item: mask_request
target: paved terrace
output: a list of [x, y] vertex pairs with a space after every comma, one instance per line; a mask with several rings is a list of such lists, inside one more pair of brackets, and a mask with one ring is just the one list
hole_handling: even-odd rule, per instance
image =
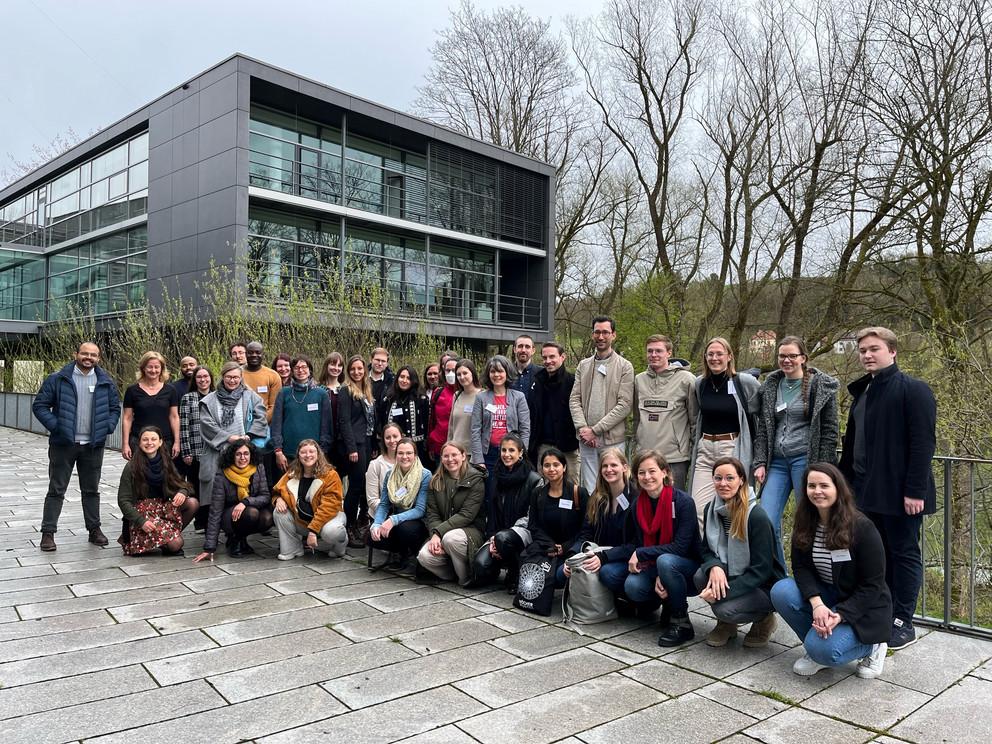
[[[217, 564], [194, 567], [188, 558], [124, 558], [115, 542], [120, 517], [115, 496], [122, 460], [110, 451], [104, 469], [104, 526], [112, 545], [104, 550], [87, 543], [76, 492], [66, 501], [55, 554], [38, 551], [41, 505], [47, 485], [46, 440], [24, 432], [0, 428], [0, 713], [3, 744], [56, 741], [143, 742], [410, 742], [452, 743], [635, 742], [986, 742], [992, 732], [992, 643], [936, 632], [890, 657], [881, 680], [861, 681], [849, 669], [824, 671], [808, 679], [790, 673], [800, 652], [793, 634], [781, 624], [767, 649], [710, 648], [700, 641], [714, 623], [703, 605], [693, 604], [697, 643], [674, 651], [657, 647], [655, 626], [627, 618], [591, 628], [586, 636], [561, 626], [560, 614], [547, 620], [514, 611], [505, 592], [422, 586], [384, 572], [369, 574], [358, 553], [345, 560], [276, 561], [276, 538], [265, 538], [256, 557], [236, 560], [219, 553]], [[203, 538], [192, 534], [186, 550], [193, 556]]]

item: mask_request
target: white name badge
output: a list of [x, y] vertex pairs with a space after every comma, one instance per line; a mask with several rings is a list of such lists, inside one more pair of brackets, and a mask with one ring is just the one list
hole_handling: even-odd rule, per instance
[[260, 393], [264, 393], [268, 392], [268, 386], [266, 385], [260, 385], [256, 390], [256, 392]]
[[832, 562], [836, 563], [839, 562], [844, 562], [852, 560], [850, 552], [848, 549], [830, 550]]
[[390, 412], [390, 416], [397, 416], [402, 414], [402, 409], [398, 407], [393, 407]]
[[674, 501], [673, 500], [672, 507], [672, 515], [673, 521], [676, 517], [676, 506]]
[[495, 404], [491, 403], [485, 406], [486, 410], [492, 413], [496, 413], [497, 412], [497, 408]]
[[473, 410], [474, 405], [465, 405], [463, 409], [465, 413], [471, 413]]
[[88, 390], [90, 393], [94, 393], [95, 391], [95, 385], [90, 385], [89, 387], [88, 385]]
[[406, 487], [400, 487], [396, 493], [397, 498], [401, 498], [406, 495], [408, 491]]
[[733, 380], [728, 380], [727, 385], [727, 390], [728, 394], [734, 394], [735, 390]]
[[625, 495], [621, 493], [617, 498], [617, 502], [623, 511], [624, 510], [628, 509], [629, 505], [629, 501]]
[[782, 412], [786, 410], [787, 409], [787, 405], [784, 401], [775, 408], [776, 412]]
[[597, 372], [605, 376], [607, 373], [607, 365], [605, 364], [600, 364], [597, 368]]
[[567, 510], [571, 510], [573, 507], [573, 501], [569, 499], [559, 499], [559, 508]]
[[315, 403], [309, 403], [307, 406], [307, 411], [317, 411], [319, 408], [319, 404]]

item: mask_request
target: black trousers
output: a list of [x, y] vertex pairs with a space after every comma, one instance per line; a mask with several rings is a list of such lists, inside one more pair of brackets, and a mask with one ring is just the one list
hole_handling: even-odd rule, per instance
[[871, 512], [865, 512], [879, 531], [885, 551], [886, 581], [892, 596], [893, 616], [910, 624], [915, 613], [916, 606], [923, 579], [923, 567], [920, 543], [920, 534], [923, 515], [890, 515]]
[[393, 527], [388, 537], [383, 538], [378, 541], [373, 540], [370, 533], [368, 544], [373, 547], [382, 550], [397, 553], [405, 557], [416, 555], [428, 537], [426, 525], [421, 519], [404, 521]]
[[60, 445], [49, 443], [49, 471], [50, 481], [44, 504], [41, 531], [45, 533], [55, 533], [64, 502], [64, 496], [70, 481], [73, 469], [77, 471], [79, 483], [84, 523], [87, 530], [97, 529], [101, 526], [99, 503], [99, 485], [105, 448], [86, 445]]

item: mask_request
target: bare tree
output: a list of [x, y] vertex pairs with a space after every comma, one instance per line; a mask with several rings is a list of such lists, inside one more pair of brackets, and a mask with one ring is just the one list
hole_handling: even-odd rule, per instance
[[65, 132], [56, 134], [54, 138], [45, 145], [34, 144], [32, 148], [33, 156], [27, 159], [21, 159], [7, 152], [8, 165], [0, 171], [0, 188], [6, 186], [72, 148], [83, 139], [69, 126]]

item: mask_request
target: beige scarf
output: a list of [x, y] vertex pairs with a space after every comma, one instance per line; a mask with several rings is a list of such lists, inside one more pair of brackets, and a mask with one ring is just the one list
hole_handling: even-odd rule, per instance
[[389, 475], [387, 483], [387, 492], [390, 503], [402, 510], [408, 510], [413, 506], [419, 493], [424, 470], [419, 458], [415, 458], [406, 474], [402, 473], [399, 465], [394, 466]]

